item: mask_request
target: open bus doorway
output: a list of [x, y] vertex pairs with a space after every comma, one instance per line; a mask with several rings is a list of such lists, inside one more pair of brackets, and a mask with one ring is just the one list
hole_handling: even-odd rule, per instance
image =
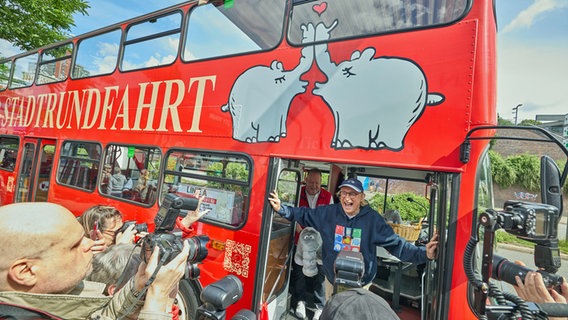
[[22, 150], [22, 161], [20, 167], [20, 172], [18, 180], [16, 193], [15, 202], [42, 201], [47, 201], [47, 197], [50, 185], [51, 174], [55, 150], [55, 140], [50, 139], [32, 138], [27, 137], [23, 142], [24, 146]]
[[[307, 172], [314, 167], [322, 172], [322, 187], [335, 195], [339, 184], [345, 179], [354, 177], [362, 182], [367, 201], [372, 208], [381, 214], [391, 210], [399, 211], [403, 221], [401, 227], [410, 226], [417, 230], [416, 234], [400, 234], [403, 238], [408, 236], [407, 241], [423, 246], [433, 235], [433, 230], [446, 230], [454, 203], [458, 200], [450, 196], [458, 175], [447, 173], [382, 167], [343, 163], [292, 159], [277, 159], [274, 185], [284, 205], [299, 206], [300, 190], [304, 184]], [[377, 247], [377, 263], [380, 267], [370, 289], [390, 303], [403, 319], [416, 319], [434, 316], [444, 299], [436, 298], [442, 293], [440, 266], [452, 267], [440, 247], [438, 260], [422, 265], [415, 265], [398, 261], [381, 247]], [[273, 302], [274, 307], [269, 309], [272, 319], [295, 319], [294, 312], [290, 304], [291, 292], [290, 273], [295, 225], [271, 211], [271, 233], [269, 249], [269, 256], [275, 256], [270, 252], [278, 246], [278, 264], [268, 262], [264, 280], [265, 284], [264, 292], [272, 295], [265, 295], [266, 301]], [[286, 278], [286, 283], [270, 286], [270, 275], [279, 274], [279, 282]], [[313, 316], [315, 307], [308, 296], [307, 307], [307, 317]], [[444, 243], [447, 235], [440, 232], [440, 243]]]

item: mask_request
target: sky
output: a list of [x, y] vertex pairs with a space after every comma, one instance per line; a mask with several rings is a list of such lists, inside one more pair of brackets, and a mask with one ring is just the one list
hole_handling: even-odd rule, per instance
[[[513, 108], [521, 104], [517, 111], [517, 120], [534, 119], [537, 114], [568, 114], [568, 0], [496, 0], [498, 32], [497, 47], [498, 90], [497, 97], [498, 113], [502, 118], [514, 121], [515, 113]], [[146, 13], [173, 5], [180, 1], [170, 0], [94, 0], [89, 2], [88, 16], [75, 15], [75, 26], [71, 30], [73, 34], [78, 35]], [[0, 56], [8, 56], [20, 52], [5, 41], [0, 39]]]

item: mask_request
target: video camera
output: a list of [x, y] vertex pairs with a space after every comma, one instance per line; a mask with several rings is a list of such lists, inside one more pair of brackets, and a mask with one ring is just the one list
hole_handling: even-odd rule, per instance
[[[183, 248], [183, 243], [180, 236], [171, 233], [175, 226], [177, 217], [181, 215], [181, 210], [187, 210], [192, 211], [197, 209], [198, 199], [194, 198], [184, 198], [169, 192], [165, 197], [161, 206], [154, 220], [155, 224], [155, 232], [149, 234], [143, 238], [141, 249], [141, 256], [143, 261], [147, 262], [153, 251], [156, 246], [160, 249], [159, 259], [165, 258], [163, 264], [166, 264], [181, 252]], [[208, 251], [206, 245], [210, 238], [205, 235], [191, 237], [187, 239], [189, 243], [190, 247], [188, 259], [188, 276], [193, 279], [199, 277], [199, 269], [194, 265], [207, 257]]]
[[364, 273], [364, 258], [360, 252], [350, 251], [340, 251], [337, 256], [334, 265], [335, 273], [335, 277], [333, 289], [333, 294], [334, 294], [353, 288], [358, 288], [362, 286], [361, 280]]

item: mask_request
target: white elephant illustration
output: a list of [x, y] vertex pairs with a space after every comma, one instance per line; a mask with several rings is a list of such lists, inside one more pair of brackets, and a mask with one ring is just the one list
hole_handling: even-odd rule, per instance
[[[233, 131], [233, 139], [249, 143], [264, 142], [278, 142], [280, 138], [287, 136], [286, 122], [290, 104], [296, 94], [304, 93], [308, 82], [300, 80], [301, 75], [309, 70], [313, 62], [313, 56], [314, 50], [313, 46], [305, 46], [301, 51], [302, 55], [298, 65], [292, 70], [285, 70], [281, 61], [273, 61], [270, 66], [255, 66], [242, 73], [234, 83], [230, 93], [228, 103], [220, 108], [225, 112], [229, 111], [232, 117]], [[301, 26], [304, 38], [302, 42], [314, 42], [315, 27], [311, 24]]]
[[[337, 65], [332, 61], [326, 43], [315, 45], [315, 57], [318, 68], [328, 77], [325, 83], [316, 83], [312, 94], [321, 96], [333, 113], [336, 129], [330, 146], [337, 149], [349, 149], [353, 148], [401, 150], [404, 146], [404, 139], [409, 129], [423, 113], [425, 106], [441, 104], [445, 96], [435, 93], [429, 93], [426, 78], [420, 67], [412, 61], [395, 57], [385, 57], [375, 58], [375, 49], [371, 47], [365, 49], [361, 52], [354, 50], [350, 60], [341, 62]], [[337, 24], [337, 19], [329, 28], [320, 22], [316, 27], [316, 41], [328, 40], [330, 32]]]

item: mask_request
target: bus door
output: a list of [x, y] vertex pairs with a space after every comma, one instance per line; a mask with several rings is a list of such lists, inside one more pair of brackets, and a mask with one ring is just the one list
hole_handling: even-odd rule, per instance
[[25, 138], [23, 142], [22, 160], [19, 173], [16, 194], [15, 202], [34, 202], [47, 201], [47, 197], [48, 193], [55, 148], [55, 140], [49, 139]]
[[[264, 215], [263, 222], [263, 234], [262, 239], [268, 239], [266, 243], [266, 249], [260, 252], [266, 252], [261, 302], [268, 313], [271, 319], [280, 319], [281, 315], [287, 313], [288, 295], [291, 260], [292, 257], [290, 253], [292, 249], [293, 241], [294, 224], [274, 212], [267, 201], [267, 206], [264, 211], [270, 213]], [[271, 159], [271, 172], [268, 183], [267, 195], [270, 190], [277, 190], [282, 203], [286, 205], [297, 206], [301, 180], [301, 174], [298, 166], [299, 162], [285, 160], [277, 158]]]

